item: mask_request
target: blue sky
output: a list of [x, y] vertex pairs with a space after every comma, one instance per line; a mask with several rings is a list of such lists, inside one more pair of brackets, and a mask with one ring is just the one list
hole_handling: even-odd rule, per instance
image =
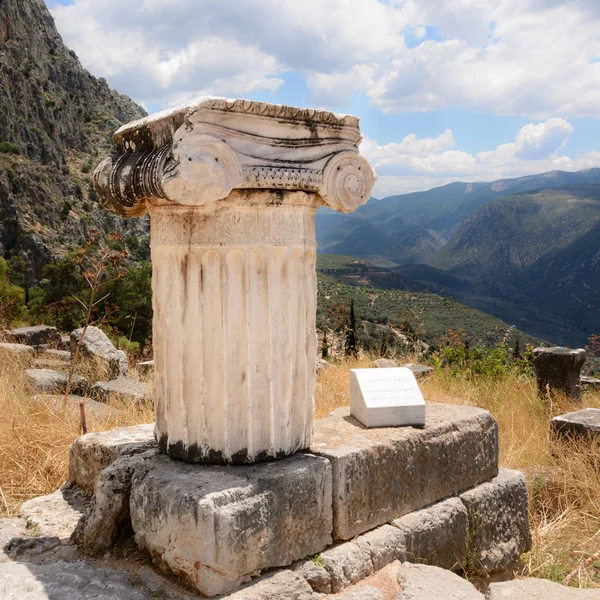
[[47, 0], [62, 37], [93, 75], [105, 77], [113, 87], [145, 106], [151, 112], [205, 94], [246, 98], [353, 113], [360, 117], [364, 140], [361, 149], [380, 175], [375, 193], [380, 196], [428, 188], [455, 180], [490, 180], [558, 169], [572, 170], [600, 166], [600, 2], [592, 0], [240, 0]]

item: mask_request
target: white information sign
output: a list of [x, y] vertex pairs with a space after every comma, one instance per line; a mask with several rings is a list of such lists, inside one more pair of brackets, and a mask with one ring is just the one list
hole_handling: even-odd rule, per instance
[[385, 427], [407, 425], [421, 426], [425, 424], [425, 402], [413, 373], [409, 368], [371, 368], [369, 369], [351, 369], [351, 377], [350, 392], [351, 400], [351, 414], [364, 425], [369, 428], [374, 427]]

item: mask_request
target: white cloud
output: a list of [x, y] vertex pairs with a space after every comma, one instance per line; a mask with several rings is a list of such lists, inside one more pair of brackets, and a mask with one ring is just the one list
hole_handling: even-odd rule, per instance
[[189, 97], [196, 93], [242, 94], [281, 86], [282, 74], [291, 69], [302, 74], [312, 91], [314, 104], [332, 106], [346, 104], [354, 92], [366, 93], [371, 103], [383, 111], [440, 109], [448, 106], [498, 114], [516, 114], [544, 120], [554, 115], [600, 117], [600, 62], [594, 62], [600, 55], [600, 1], [591, 0], [387, 0], [202, 0], [75, 0], [71, 6], [56, 6], [52, 11], [67, 44], [75, 49], [85, 66], [140, 101], [168, 104], [173, 94]]
[[360, 150], [371, 163], [379, 175], [373, 195], [379, 197], [431, 188], [457, 180], [468, 181], [487, 181], [533, 174], [555, 170], [567, 170], [571, 171], [600, 166], [600, 152], [590, 152], [574, 158], [557, 154], [574, 128], [565, 119], [552, 118], [544, 122], [526, 125], [517, 132], [514, 142], [500, 145], [492, 150], [471, 154], [454, 148], [455, 140], [451, 131], [447, 130], [435, 138], [418, 138], [413, 134], [407, 136], [398, 144], [379, 145], [373, 140], [365, 139]]

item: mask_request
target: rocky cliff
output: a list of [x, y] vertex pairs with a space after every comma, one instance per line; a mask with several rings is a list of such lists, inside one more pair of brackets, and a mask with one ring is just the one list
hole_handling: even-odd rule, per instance
[[40, 279], [42, 266], [85, 238], [90, 229], [115, 230], [136, 238], [145, 235], [146, 221], [125, 222], [110, 216], [100, 208], [91, 184], [91, 175], [95, 166], [110, 149], [110, 135], [122, 124], [145, 115], [145, 111], [130, 99], [111, 90], [105, 80], [95, 78], [82, 67], [76, 55], [64, 45], [44, 0], [0, 0], [0, 156], [0, 245], [3, 256], [23, 256], [33, 280]]

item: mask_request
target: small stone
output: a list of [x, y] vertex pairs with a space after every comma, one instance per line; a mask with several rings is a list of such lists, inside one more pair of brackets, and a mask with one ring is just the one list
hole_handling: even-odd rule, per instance
[[65, 350], [53, 349], [48, 349], [43, 352], [40, 358], [52, 360], [61, 361], [67, 363], [71, 362], [71, 355], [70, 351]]
[[472, 561], [471, 568], [480, 573], [490, 573], [508, 568], [518, 560], [522, 554], [531, 548], [531, 535], [529, 526], [528, 499], [525, 477], [522, 473], [513, 470], [501, 469], [497, 477], [492, 480], [462, 494], [460, 498], [465, 505], [469, 516], [470, 532], [469, 531], [470, 546], [469, 553]]
[[[128, 360], [126, 354], [122, 351], [117, 349], [102, 330], [93, 326], [89, 326], [86, 331], [85, 336], [81, 344], [80, 351], [83, 355], [96, 358], [100, 360], [106, 365], [108, 374], [111, 379], [115, 379], [121, 377], [126, 377], [128, 373]], [[71, 341], [71, 352], [74, 353], [78, 342], [83, 334], [83, 328], [72, 331], [70, 335]]]
[[352, 542], [347, 542], [342, 544], [328, 549], [320, 554], [323, 565], [331, 577], [331, 588], [333, 592], [338, 592], [351, 585], [360, 581], [374, 573], [374, 567], [371, 558], [369, 548], [364, 545], [362, 547]]
[[391, 359], [380, 358], [372, 362], [371, 365], [372, 368], [397, 368], [398, 366], [397, 362]]
[[288, 570], [284, 570], [275, 573], [266, 575], [256, 582], [231, 594], [221, 598], [221, 600], [317, 600], [321, 596], [314, 593], [306, 581], [300, 575]]
[[108, 569], [100, 568], [85, 562], [66, 562], [60, 561], [50, 564], [38, 564], [9, 562], [0, 564], [0, 598], [6, 600], [149, 600], [149, 596], [133, 586], [124, 572], [113, 568]]
[[31, 361], [35, 355], [35, 349], [31, 346], [23, 344], [11, 343], [0, 343], [0, 353], [8, 354], [31, 362]]
[[401, 366], [411, 370], [417, 379], [425, 378], [433, 374], [434, 370], [433, 368], [425, 365], [408, 363]]
[[67, 369], [69, 368], [69, 364], [62, 360], [41, 357], [34, 360], [31, 367], [38, 369], [50, 369], [54, 370]]
[[78, 489], [70, 486], [64, 486], [52, 494], [31, 499], [22, 504], [20, 512], [37, 534], [43, 537], [57, 537], [62, 543], [70, 541], [73, 533], [81, 520], [87, 512], [90, 499]]
[[451, 498], [421, 510], [410, 513], [394, 521], [393, 525], [401, 530], [405, 534], [406, 550], [406, 557], [411, 562], [423, 562], [427, 564], [451, 570], [457, 570], [465, 567], [467, 563], [469, 524], [469, 519], [466, 508], [459, 498]]
[[144, 424], [135, 426], [118, 428], [99, 433], [92, 433], [82, 436], [73, 442], [70, 449], [69, 464], [69, 481], [77, 485], [89, 493], [93, 493], [96, 477], [104, 470], [121, 456], [139, 454], [158, 447], [154, 437], [154, 424]]
[[583, 376], [580, 378], [583, 389], [594, 390], [600, 390], [600, 379], [592, 377], [587, 376]]
[[325, 568], [319, 564], [314, 560], [305, 560], [294, 565], [293, 570], [306, 580], [314, 591], [324, 593], [331, 593], [331, 577]]
[[154, 372], [154, 369], [155, 365], [154, 360], [148, 360], [150, 361], [145, 361], [137, 363], [137, 369], [139, 374], [142, 375], [147, 375]]
[[569, 439], [585, 439], [589, 437], [596, 439], [600, 439], [600, 409], [590, 408], [561, 415], [556, 417], [551, 420], [551, 433], [558, 438]]
[[96, 398], [99, 402], [108, 402], [113, 395], [122, 400], [130, 402], [137, 402], [142, 401], [146, 398], [147, 390], [147, 384], [124, 378], [119, 378], [108, 382], [98, 382], [93, 385], [90, 390], [90, 394]]
[[130, 504], [131, 521], [138, 546], [149, 551], [164, 566], [184, 577], [203, 594], [212, 596], [233, 590], [260, 570], [289, 565], [295, 561], [321, 551], [331, 543], [332, 514], [331, 499], [331, 469], [328, 461], [316, 456], [298, 454], [275, 462], [236, 467], [191, 465], [158, 455], [136, 468], [132, 480]]
[[561, 585], [544, 579], [532, 578], [524, 578], [498, 583], [491, 583], [486, 594], [486, 600], [600, 600], [600, 591], [597, 589], [578, 589]]
[[[60, 371], [49, 369], [26, 369], [25, 375], [29, 383], [37, 392], [56, 393], [65, 393], [69, 374], [65, 371]], [[71, 382], [71, 393], [77, 395], [86, 393], [89, 387], [89, 381], [80, 375], [73, 375]]]
[[331, 600], [383, 600], [384, 597], [380, 590], [376, 589], [375, 587], [366, 585], [367, 586], [358, 586], [352, 589], [336, 595], [331, 598]]
[[549, 348], [534, 348], [533, 353], [533, 363], [535, 368], [539, 395], [545, 398], [550, 394], [558, 392], [563, 393], [574, 402], [582, 402], [582, 390], [580, 378], [580, 373], [586, 358], [586, 352], [582, 349], [571, 349], [563, 347], [553, 347]]
[[403, 563], [398, 578], [402, 590], [395, 600], [484, 600], [484, 596], [469, 582], [448, 570], [433, 566], [419, 564]]
[[45, 344], [59, 344], [61, 340], [61, 335], [55, 327], [40, 325], [38, 326], [25, 327], [11, 330], [7, 330], [3, 333], [10, 341], [31, 346], [39, 346]]

